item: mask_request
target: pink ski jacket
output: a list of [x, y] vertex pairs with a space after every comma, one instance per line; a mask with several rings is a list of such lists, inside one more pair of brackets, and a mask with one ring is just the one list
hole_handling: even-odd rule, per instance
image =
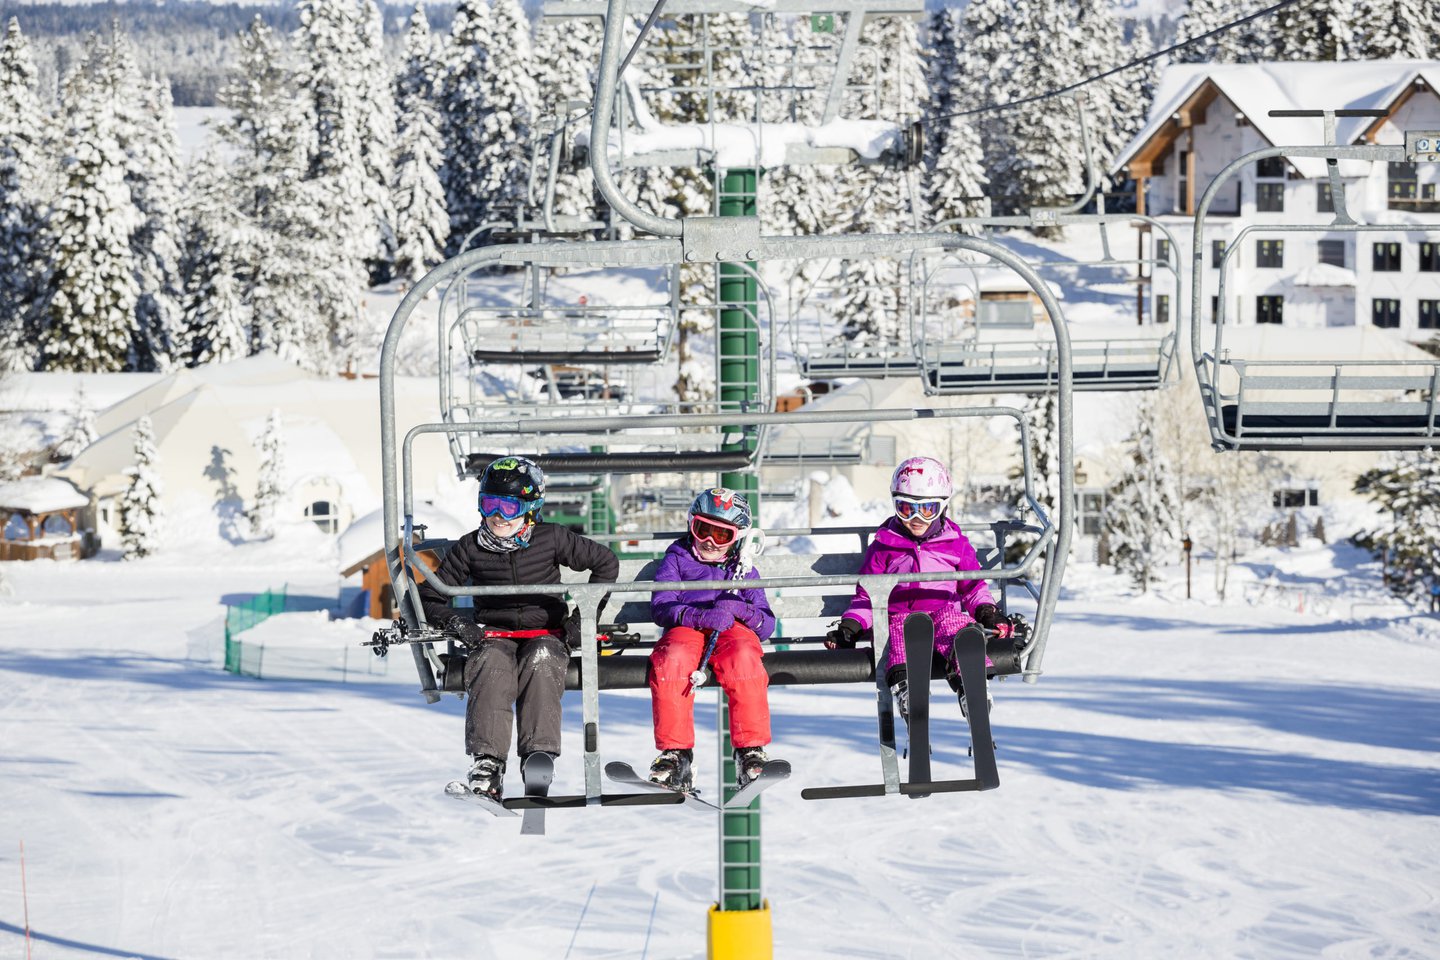
[[[927, 531], [926, 537], [917, 542], [900, 529], [898, 520], [892, 517], [880, 527], [864, 553], [860, 574], [959, 571], [981, 569], [975, 549], [956, 524], [947, 517], [941, 521], [942, 529]], [[927, 613], [933, 616], [938, 610], [957, 610], [965, 616], [961, 628], [972, 622], [974, 610], [982, 604], [995, 603], [984, 579], [965, 581], [901, 582], [891, 591], [889, 608], [891, 620], [912, 613]], [[859, 586], [844, 616], [868, 629], [873, 626], [873, 615], [870, 597], [864, 588]]]

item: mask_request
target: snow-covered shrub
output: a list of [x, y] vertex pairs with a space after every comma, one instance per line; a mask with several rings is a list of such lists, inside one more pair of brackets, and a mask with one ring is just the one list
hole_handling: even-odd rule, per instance
[[158, 551], [162, 514], [160, 499], [164, 487], [158, 474], [159, 457], [151, 422], [147, 415], [136, 421], [134, 436], [135, 466], [126, 472], [132, 478], [120, 501], [120, 529], [124, 559], [129, 560], [148, 556]]
[[1440, 454], [1430, 451], [1398, 454], [1357, 478], [1354, 489], [1358, 493], [1365, 494], [1383, 510], [1383, 520], [1374, 530], [1361, 530], [1353, 539], [1355, 543], [1384, 559], [1386, 583], [1395, 594], [1418, 601], [1429, 592], [1429, 585], [1440, 580]]
[[247, 515], [253, 536], [267, 539], [275, 535], [275, 516], [284, 493], [284, 460], [281, 416], [278, 409], [271, 412], [259, 442], [260, 464], [255, 499]]

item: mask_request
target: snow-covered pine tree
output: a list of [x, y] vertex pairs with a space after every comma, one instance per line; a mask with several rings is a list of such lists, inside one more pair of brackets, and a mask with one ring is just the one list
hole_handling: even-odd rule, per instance
[[487, 63], [493, 44], [490, 7], [486, 0], [459, 0], [446, 47], [443, 81], [440, 92], [441, 120], [445, 151], [442, 179], [446, 192], [446, 204], [451, 223], [450, 253], [458, 253], [470, 234], [485, 222], [486, 200], [481, 190], [475, 163], [484, 146], [485, 98], [487, 94]]
[[1355, 483], [1354, 491], [1368, 496], [1380, 508], [1381, 518], [1376, 528], [1358, 533], [1354, 541], [1378, 555], [1384, 554], [1387, 586], [1397, 595], [1419, 601], [1427, 592], [1430, 584], [1440, 580], [1440, 455], [1431, 450], [1393, 455], [1380, 465], [1361, 475]]
[[1158, 579], [1156, 568], [1176, 537], [1175, 504], [1178, 499], [1167, 463], [1158, 453], [1154, 427], [1154, 399], [1147, 394], [1138, 404], [1135, 424], [1127, 441], [1126, 464], [1107, 492], [1103, 529], [1109, 545], [1110, 557], [1117, 570], [1127, 573], [1143, 592]]
[[1311, 62], [1355, 59], [1360, 49], [1358, 16], [1354, 0], [1312, 0], [1279, 10], [1274, 16], [1273, 43], [1277, 59]]
[[[984, 196], [989, 182], [984, 169], [984, 154], [980, 136], [959, 107], [957, 93], [961, 86], [958, 44], [964, 33], [959, 12], [952, 8], [944, 8], [932, 15], [929, 41], [931, 48], [928, 85], [931, 94], [927, 116], [944, 118], [927, 129], [925, 187], [932, 223], [942, 223], [956, 218], [982, 216], [985, 210]], [[967, 225], [963, 232], [979, 235], [979, 226]]]
[[[1226, 63], [1255, 62], [1271, 59], [1273, 18], [1262, 17], [1190, 45], [1172, 54], [1178, 63], [1198, 63], [1211, 62]], [[1177, 42], [1184, 43], [1250, 14], [1264, 5], [1254, 0], [1190, 0], [1186, 13], [1181, 17], [1177, 29]]]
[[365, 157], [362, 145], [365, 110], [361, 78], [367, 64], [357, 11], [351, 0], [301, 0], [296, 9], [301, 22], [293, 37], [302, 62], [298, 79], [307, 99], [315, 133], [308, 174], [299, 197], [304, 207], [296, 212], [300, 218], [313, 217], [312, 222], [296, 224], [316, 237], [330, 237], [328, 255], [314, 277], [314, 293], [325, 336], [311, 343], [306, 365], [326, 371], [345, 367], [356, 359], [354, 353], [360, 336], [361, 296], [370, 275], [366, 264], [380, 246], [380, 213], [370, 207]]
[[1357, 59], [1427, 59], [1434, 52], [1440, 53], [1440, 47], [1432, 47], [1436, 36], [1440, 34], [1440, 24], [1432, 0], [1362, 0], [1359, 20], [1364, 26], [1363, 48], [1357, 51]]
[[181, 356], [188, 365], [227, 361], [249, 356], [254, 314], [240, 277], [254, 248], [242, 238], [243, 217], [235, 207], [236, 192], [233, 188], [230, 169], [212, 152], [203, 155], [192, 166], [184, 218], [186, 226], [184, 268], [185, 286], [182, 304], [185, 328]]
[[72, 416], [64, 437], [54, 448], [51, 458], [58, 462], [72, 459], [98, 438], [95, 420], [95, 412], [90, 404], [82, 383], [77, 386], [71, 405]]
[[397, 141], [397, 107], [394, 94], [393, 73], [384, 53], [383, 17], [374, 0], [362, 0], [358, 25], [360, 33], [360, 71], [357, 84], [362, 110], [360, 148], [363, 172], [362, 186], [366, 207], [374, 221], [378, 244], [366, 257], [370, 283], [385, 283], [394, 276], [397, 244], [396, 203], [392, 190], [396, 180], [394, 164]]
[[[114, 372], [133, 368], [134, 317], [140, 294], [131, 236], [144, 222], [126, 181], [127, 161], [117, 109], [120, 92], [108, 85], [106, 73], [92, 69], [89, 61], [80, 63], [66, 78], [61, 92], [60, 113], [64, 125], [57, 130], [56, 146], [63, 145], [59, 190], [44, 225], [43, 241], [48, 267], [39, 290], [41, 368], [51, 370]], [[97, 54], [93, 43], [89, 55]]]
[[155, 445], [154, 431], [149, 416], [143, 416], [136, 421], [133, 434], [134, 466], [127, 471], [130, 481], [120, 500], [119, 517], [123, 556], [127, 560], [138, 559], [154, 554], [160, 548], [160, 536], [163, 517], [160, 498], [163, 493], [163, 485], [158, 472], [159, 455]]
[[[1108, 188], [1108, 172], [1114, 159], [1143, 124], [1149, 104], [1137, 102], [1134, 89], [1135, 74], [1125, 71], [1087, 84], [1080, 106], [1084, 111], [1092, 147], [1097, 187]], [[1074, 0], [1074, 40], [1075, 57], [1083, 77], [1097, 76], [1129, 62], [1134, 51], [1124, 41], [1122, 28], [1113, 11], [1113, 5], [1105, 0]]]
[[442, 252], [449, 237], [450, 223], [439, 173], [443, 160], [438, 113], [435, 107], [436, 84], [439, 76], [434, 42], [423, 6], [418, 5], [411, 17], [405, 43], [403, 63], [397, 78], [395, 95], [399, 124], [396, 141], [395, 178], [395, 274], [415, 283], [444, 258]]
[[[960, 18], [964, 34], [958, 42], [958, 67], [948, 96], [951, 112], [975, 110], [992, 103], [1003, 103], [1021, 95], [1015, 76], [1019, 51], [1011, 38], [1018, 23], [1015, 5], [1009, 0], [972, 0], [964, 8]], [[1018, 189], [1012, 182], [1008, 159], [1013, 151], [1013, 138], [1006, 115], [995, 111], [974, 115], [969, 121], [980, 136], [984, 159], [984, 169], [989, 180], [988, 195], [994, 199], [993, 212], [1007, 212]]]
[[515, 218], [525, 204], [529, 182], [533, 117], [538, 97], [529, 21], [518, 0], [493, 0], [491, 25], [495, 44], [485, 61], [487, 90], [484, 105], [485, 150], [475, 161], [487, 205], [486, 214], [489, 219]]
[[285, 470], [283, 428], [280, 412], [277, 408], [270, 413], [258, 445], [260, 460], [255, 498], [247, 515], [253, 537], [267, 539], [274, 536], [278, 508], [283, 499], [285, 486]]
[[42, 218], [40, 183], [44, 163], [44, 117], [36, 93], [36, 68], [17, 19], [11, 16], [0, 44], [0, 304], [8, 305], [0, 313], [0, 370], [32, 369], [36, 360], [33, 311], [37, 281], [43, 270], [36, 241]]

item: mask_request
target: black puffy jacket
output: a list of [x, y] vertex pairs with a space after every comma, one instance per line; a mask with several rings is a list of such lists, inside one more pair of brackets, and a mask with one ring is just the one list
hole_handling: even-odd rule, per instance
[[[562, 526], [538, 521], [528, 547], [506, 553], [483, 550], [474, 531], [454, 543], [435, 573], [443, 582], [453, 585], [498, 586], [508, 584], [552, 584], [561, 582], [560, 567], [591, 572], [590, 582], [615, 582], [619, 572], [619, 558], [609, 549]], [[506, 596], [474, 596], [474, 617], [479, 624], [505, 630], [565, 629], [566, 603], [560, 595], [516, 594]], [[437, 591], [425, 580], [418, 585], [427, 620], [433, 625], [441, 625], [451, 617], [469, 612], [450, 607], [448, 599]]]

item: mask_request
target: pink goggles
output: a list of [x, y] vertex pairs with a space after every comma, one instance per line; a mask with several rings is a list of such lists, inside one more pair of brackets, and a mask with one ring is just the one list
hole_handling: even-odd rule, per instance
[[945, 499], [918, 499], [900, 496], [893, 496], [893, 504], [895, 515], [903, 521], [907, 521], [917, 516], [926, 521], [934, 521], [943, 511], [946, 503]]
[[739, 533], [739, 526], [710, 518], [695, 515], [691, 517], [690, 531], [696, 543], [707, 542], [718, 548], [727, 547], [734, 543]]

